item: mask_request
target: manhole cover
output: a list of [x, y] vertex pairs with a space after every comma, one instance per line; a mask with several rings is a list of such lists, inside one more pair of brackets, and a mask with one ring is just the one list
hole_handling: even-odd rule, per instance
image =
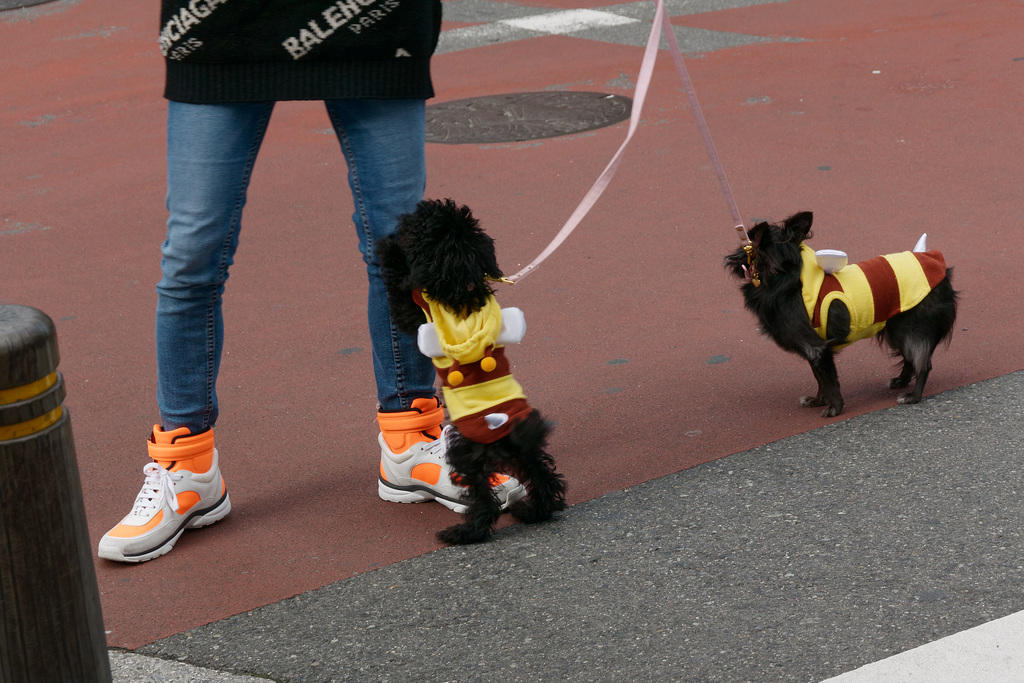
[[46, 3], [54, 0], [0, 0], [0, 11], [21, 8]]
[[496, 95], [435, 104], [427, 107], [426, 138], [428, 142], [454, 144], [512, 142], [539, 139], [583, 132], [615, 124], [629, 117], [632, 103], [629, 98], [602, 93], [547, 91]]

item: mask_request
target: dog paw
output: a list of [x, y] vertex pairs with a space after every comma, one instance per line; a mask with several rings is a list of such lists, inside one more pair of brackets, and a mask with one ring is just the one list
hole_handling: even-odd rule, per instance
[[508, 511], [513, 517], [521, 522], [528, 524], [532, 524], [544, 522], [550, 520], [554, 510], [532, 504], [529, 500], [521, 500], [512, 505]]
[[439, 540], [447, 544], [454, 545], [464, 545], [478, 543], [487, 541], [490, 537], [491, 533], [489, 528], [480, 529], [472, 526], [463, 524], [449, 527], [437, 533], [436, 536]]
[[825, 403], [820, 397], [814, 396], [804, 396], [800, 398], [799, 402], [802, 407], [819, 407], [825, 405]]
[[823, 412], [822, 410], [821, 416], [826, 418], [838, 416], [842, 411], [843, 407], [842, 405], [829, 405]]
[[909, 385], [909, 379], [905, 380], [901, 377], [897, 377], [890, 380], [888, 385], [890, 389], [895, 389], [904, 388]]
[[897, 403], [909, 405], [910, 404], [916, 404], [920, 402], [920, 399], [915, 397], [913, 394], [902, 394], [897, 399]]

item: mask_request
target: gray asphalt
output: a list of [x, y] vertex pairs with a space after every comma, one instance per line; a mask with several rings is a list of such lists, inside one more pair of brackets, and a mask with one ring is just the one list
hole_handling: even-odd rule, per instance
[[936, 395], [915, 406], [899, 406], [835, 423], [571, 507], [555, 522], [537, 527], [509, 526], [486, 545], [447, 548], [158, 641], [131, 653], [111, 652], [116, 681], [319, 681], [585, 681], [816, 682], [1024, 609], [1024, 560], [1021, 456], [1024, 371]]

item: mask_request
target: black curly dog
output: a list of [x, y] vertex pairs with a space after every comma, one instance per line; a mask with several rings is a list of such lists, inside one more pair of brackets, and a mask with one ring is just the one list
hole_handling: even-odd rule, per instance
[[[838, 416], [844, 407], [833, 354], [850, 334], [851, 316], [845, 304], [837, 300], [832, 302], [827, 315], [826, 340], [819, 336], [808, 317], [802, 296], [802, 272], [801, 243], [811, 237], [812, 213], [802, 211], [779, 224], [758, 223], [748, 232], [753, 248], [753, 265], [760, 279], [760, 287], [751, 282], [744, 268], [748, 265], [748, 255], [742, 247], [725, 257], [725, 266], [732, 274], [748, 281], [741, 287], [746, 307], [758, 317], [761, 331], [784, 350], [797, 354], [807, 360], [818, 383], [818, 395], [801, 397], [802, 406], [824, 406], [823, 417]], [[890, 381], [889, 388], [905, 388], [916, 378], [912, 392], [899, 396], [898, 403], [911, 404], [920, 402], [931, 367], [931, 358], [937, 346], [950, 338], [956, 317], [958, 294], [951, 285], [952, 269], [946, 269], [944, 278], [915, 306], [892, 317], [875, 336], [878, 343], [890, 347], [894, 357], [902, 359], [900, 375]]]
[[[414, 335], [427, 318], [415, 296], [416, 291], [427, 293], [431, 300], [453, 312], [464, 314], [481, 309], [493, 294], [489, 281], [504, 277], [496, 261], [493, 239], [482, 230], [468, 208], [446, 200], [422, 200], [413, 213], [402, 216], [396, 234], [380, 242], [377, 248], [394, 323], [403, 332]], [[556, 473], [553, 459], [545, 449], [552, 426], [535, 410], [524, 403], [526, 410], [513, 418], [511, 430], [506, 435], [491, 443], [472, 441], [457, 428], [448, 431], [447, 458], [454, 471], [453, 481], [466, 487], [463, 501], [467, 504], [465, 521], [438, 532], [438, 539], [450, 544], [469, 544], [487, 540], [502, 510], [490, 484], [494, 474], [501, 473], [516, 477], [526, 486], [527, 496], [509, 506], [509, 513], [522, 522], [535, 523], [549, 520], [555, 512], [565, 509], [566, 485], [561, 475]]]

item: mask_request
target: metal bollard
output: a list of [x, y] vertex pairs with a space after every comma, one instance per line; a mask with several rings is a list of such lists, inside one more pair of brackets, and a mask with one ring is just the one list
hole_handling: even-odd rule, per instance
[[112, 681], [99, 597], [69, 416], [62, 404], [65, 394], [63, 378], [57, 371], [59, 355], [53, 321], [43, 313], [30, 307], [0, 305], [0, 683], [108, 682]]

